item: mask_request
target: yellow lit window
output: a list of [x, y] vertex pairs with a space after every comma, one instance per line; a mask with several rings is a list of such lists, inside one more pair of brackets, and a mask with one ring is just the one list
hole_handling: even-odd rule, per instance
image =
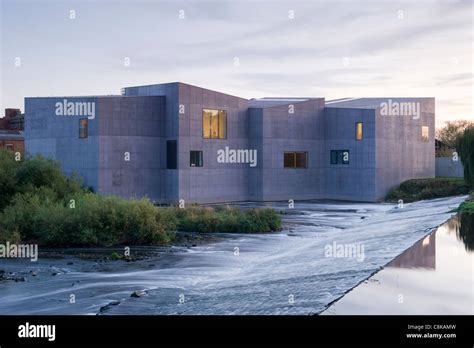
[[363, 123], [361, 122], [357, 122], [356, 125], [356, 140], [358, 140], [358, 141], [363, 139]]
[[203, 109], [203, 138], [210, 139], [227, 139], [227, 115], [225, 110]]

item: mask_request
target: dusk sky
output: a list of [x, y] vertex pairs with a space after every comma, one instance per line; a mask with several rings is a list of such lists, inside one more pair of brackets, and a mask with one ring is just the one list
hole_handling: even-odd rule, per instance
[[[247, 98], [270, 96], [310, 96], [327, 98], [403, 96], [436, 97], [436, 114], [438, 127], [446, 120], [474, 119], [472, 107], [473, 90], [472, 43], [472, 1], [261, 1], [17, 1], [1, 0], [1, 79], [0, 108], [13, 107], [24, 109], [24, 97], [33, 96], [93, 95], [120, 94], [120, 87], [179, 81]], [[71, 18], [71, 10], [75, 12], [75, 18]]]

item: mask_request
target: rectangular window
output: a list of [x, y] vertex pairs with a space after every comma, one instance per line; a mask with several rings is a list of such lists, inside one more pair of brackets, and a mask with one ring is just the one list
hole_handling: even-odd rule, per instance
[[284, 168], [307, 168], [308, 164], [307, 156], [308, 152], [284, 152]]
[[337, 164], [346, 164], [346, 165], [350, 163], [350, 158], [349, 150], [331, 150], [330, 153], [330, 162], [332, 165]]
[[203, 165], [203, 152], [201, 151], [190, 151], [190, 166], [193, 167], [202, 167]]
[[9, 150], [13, 151], [14, 149], [14, 148], [13, 144], [6, 144], [5, 146], [7, 150]]
[[363, 123], [361, 122], [357, 122], [356, 125], [356, 140], [360, 141], [361, 140], [363, 139]]
[[422, 126], [422, 141], [425, 142], [429, 142], [429, 127], [427, 126]]
[[177, 169], [177, 141], [175, 140], [168, 140], [166, 144], [167, 162], [167, 169]]
[[208, 139], [227, 139], [227, 115], [225, 110], [203, 109], [203, 115], [202, 119], [203, 125], [203, 138]]
[[88, 138], [88, 119], [86, 118], [79, 120], [79, 138]]

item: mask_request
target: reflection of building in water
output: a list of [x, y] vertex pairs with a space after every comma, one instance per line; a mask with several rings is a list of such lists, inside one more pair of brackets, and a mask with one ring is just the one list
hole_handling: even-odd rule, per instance
[[387, 265], [387, 267], [404, 268], [417, 268], [436, 269], [436, 232], [434, 232], [418, 242], [403, 253]]

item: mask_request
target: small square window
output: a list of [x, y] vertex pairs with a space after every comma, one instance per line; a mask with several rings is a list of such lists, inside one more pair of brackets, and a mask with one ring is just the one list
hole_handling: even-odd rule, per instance
[[297, 168], [301, 169], [301, 168], [305, 169], [308, 165], [307, 152], [284, 152], [284, 168]]
[[193, 167], [202, 167], [203, 165], [203, 152], [201, 151], [190, 151], [190, 166]]

